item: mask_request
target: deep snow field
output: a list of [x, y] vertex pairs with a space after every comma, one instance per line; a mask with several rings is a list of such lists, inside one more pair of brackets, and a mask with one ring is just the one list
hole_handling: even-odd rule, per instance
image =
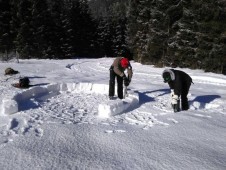
[[[174, 113], [170, 105], [170, 90], [167, 84], [163, 83], [161, 75], [164, 68], [158, 68], [148, 65], [144, 65], [131, 61], [133, 69], [133, 79], [128, 88], [128, 97], [122, 100], [118, 99], [109, 102], [108, 95], [109, 68], [114, 58], [101, 58], [96, 59], [52, 60], [22, 60], [18, 63], [12, 61], [7, 63], [0, 63], [0, 169], [9, 170], [15, 169], [19, 170], [30, 169], [34, 170], [55, 169], [61, 170], [65, 169], [116, 170], [149, 170], [178, 169], [221, 170], [226, 170], [226, 76], [212, 73], [205, 73], [201, 70], [195, 70], [176, 68], [187, 72], [194, 80], [188, 95], [190, 106], [190, 110]], [[10, 85], [18, 82], [20, 77], [29, 77], [32, 86], [28, 89], [19, 89]], [[20, 74], [9, 76], [4, 76], [4, 70], [8, 67], [18, 70]]]

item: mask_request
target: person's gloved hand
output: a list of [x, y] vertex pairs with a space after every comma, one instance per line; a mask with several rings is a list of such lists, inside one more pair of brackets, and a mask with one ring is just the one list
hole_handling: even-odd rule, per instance
[[174, 91], [175, 90], [171, 89], [171, 99], [174, 95]]
[[179, 99], [178, 95], [173, 94], [172, 97], [171, 104], [174, 105], [172, 104], [177, 104], [177, 102]]
[[180, 111], [180, 103], [179, 96], [173, 93], [173, 95], [171, 92], [171, 98], [172, 96], [171, 100], [171, 104], [174, 110], [174, 112], [176, 112]]

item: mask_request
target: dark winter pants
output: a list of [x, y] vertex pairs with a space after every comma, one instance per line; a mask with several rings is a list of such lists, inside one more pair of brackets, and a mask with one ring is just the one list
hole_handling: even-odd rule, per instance
[[115, 73], [113, 69], [113, 67], [110, 68], [110, 73], [109, 88], [109, 96], [114, 96], [115, 92], [115, 76], [117, 79], [117, 88], [118, 98], [122, 99], [123, 97], [123, 78], [119, 76], [116, 74]]
[[182, 89], [181, 98], [182, 111], [183, 110], [188, 110], [189, 109], [189, 105], [187, 96], [190, 88], [191, 83], [188, 83], [184, 84], [184, 85]]

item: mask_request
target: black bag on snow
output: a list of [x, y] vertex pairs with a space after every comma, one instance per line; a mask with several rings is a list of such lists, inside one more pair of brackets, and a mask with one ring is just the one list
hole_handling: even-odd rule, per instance
[[20, 78], [19, 81], [19, 87], [26, 88], [28, 88], [30, 84], [30, 81], [28, 77], [22, 77], [24, 78]]

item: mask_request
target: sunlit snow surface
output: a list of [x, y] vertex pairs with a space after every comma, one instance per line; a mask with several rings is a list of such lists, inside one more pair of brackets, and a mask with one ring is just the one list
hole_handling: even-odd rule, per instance
[[[51, 60], [22, 60], [18, 63], [12, 62], [0, 63], [0, 139], [0, 165], [5, 169], [135, 169], [226, 169], [226, 132], [226, 77], [220, 74], [206, 73], [200, 70], [181, 69], [189, 74], [194, 80], [188, 95], [190, 106], [190, 110], [173, 113], [170, 104], [170, 91], [168, 85], [162, 82], [161, 74], [164, 69], [131, 62], [134, 72], [132, 81], [128, 89], [128, 97], [122, 100], [115, 98], [115, 100], [108, 100], [109, 68], [114, 58], [102, 58], [97, 59]], [[28, 76], [33, 86], [28, 89], [21, 89], [15, 88], [10, 84], [18, 82], [19, 77]], [[5, 76], [4, 71], [9, 66], [21, 73], [13, 76]]]

